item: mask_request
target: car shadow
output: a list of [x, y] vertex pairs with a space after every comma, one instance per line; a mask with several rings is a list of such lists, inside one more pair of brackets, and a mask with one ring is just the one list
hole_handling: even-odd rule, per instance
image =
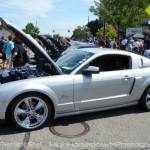
[[7, 121], [0, 120], [0, 136], [3, 135], [8, 135], [21, 133], [21, 131], [19, 131], [19, 129], [14, 128], [11, 124], [10, 122], [5, 122]]
[[65, 117], [55, 119], [54, 122], [49, 124], [49, 126], [67, 126], [67, 125], [81, 122], [85, 122], [91, 120], [95, 120], [104, 118], [108, 118], [113, 117], [126, 115], [135, 114], [144, 113], [146, 112], [137, 106], [132, 106], [130, 107], [119, 108], [117, 109], [107, 110], [95, 112], [83, 114], [76, 115]]
[[[66, 126], [70, 124], [78, 123], [81, 122], [85, 122], [90, 120], [94, 120], [104, 118], [114, 117], [119, 116], [131, 114], [135, 114], [144, 113], [144, 111], [138, 107], [137, 106], [133, 106], [131, 107], [120, 108], [118, 109], [108, 110], [96, 112], [83, 114], [77, 115], [66, 117], [59, 118], [54, 120], [53, 123], [49, 123], [44, 127], [49, 127], [57, 125]], [[10, 122], [5, 122], [0, 120], [0, 135], [8, 135], [22, 133], [27, 133], [20, 130], [13, 127]]]

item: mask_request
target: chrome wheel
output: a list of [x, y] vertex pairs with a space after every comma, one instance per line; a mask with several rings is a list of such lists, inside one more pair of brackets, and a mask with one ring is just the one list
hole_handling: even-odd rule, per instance
[[150, 109], [150, 93], [149, 91], [146, 97], [146, 104], [149, 109]]
[[42, 99], [37, 97], [31, 96], [29, 97], [23, 98], [16, 106], [14, 110], [14, 118], [17, 124], [21, 127], [25, 129], [34, 129], [40, 127], [46, 120], [48, 116], [49, 111], [46, 102]]

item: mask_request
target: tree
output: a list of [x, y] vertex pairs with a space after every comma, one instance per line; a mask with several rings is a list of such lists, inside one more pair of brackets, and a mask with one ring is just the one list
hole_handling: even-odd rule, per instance
[[37, 33], [37, 34], [40, 33], [39, 28], [35, 26], [31, 23], [29, 23], [24, 27], [26, 28], [22, 29], [24, 32], [28, 34]]
[[72, 38], [78, 40], [82, 40], [87, 41], [90, 36], [91, 38], [92, 34], [90, 33], [90, 29], [86, 26], [85, 25], [83, 26], [78, 26], [73, 32]]
[[48, 34], [44, 34], [44, 38], [45, 36], [47, 40], [48, 37], [52, 37], [52, 35]]
[[[117, 32], [112, 25], [106, 25], [105, 30], [105, 36], [111, 38], [111, 39], [117, 36]], [[100, 28], [96, 34], [96, 37], [99, 38], [103, 36], [103, 31], [104, 33], [103, 29], [104, 31], [103, 27], [101, 28]]]
[[60, 34], [53, 34], [53, 38], [56, 39], [60, 37]]
[[113, 25], [119, 32], [120, 29], [124, 29], [128, 27], [137, 27], [144, 19], [148, 17], [149, 16], [145, 13], [145, 9], [149, 4], [149, 0], [111, 0], [99, 0], [99, 2], [95, 1], [95, 6], [91, 6], [90, 9], [91, 13], [92, 12], [99, 17], [99, 19]]
[[98, 21], [98, 19], [97, 19], [93, 21], [91, 21], [86, 25], [89, 27], [90, 31], [94, 37], [95, 35], [96, 37], [96, 34], [99, 28], [101, 28], [103, 25], [103, 23]]

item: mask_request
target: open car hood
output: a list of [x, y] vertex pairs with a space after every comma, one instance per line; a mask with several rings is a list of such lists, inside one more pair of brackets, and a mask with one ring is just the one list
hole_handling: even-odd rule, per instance
[[36, 34], [35, 32], [33, 35], [33, 36], [38, 39], [38, 40], [42, 42], [42, 43], [46, 48], [46, 50], [49, 55], [53, 60], [57, 60], [61, 55], [61, 53], [47, 42], [46, 38], [44, 36]]
[[58, 41], [57, 41], [53, 38], [49, 36], [48, 37], [52, 42], [52, 43], [56, 45], [60, 52], [61, 50], [61, 52], [66, 50], [65, 49], [62, 45], [60, 45]]
[[0, 22], [3, 27], [7, 30], [8, 30], [21, 40], [29, 49], [34, 52], [35, 56], [39, 58], [44, 64], [49, 64], [51, 68], [52, 67], [57, 72], [59, 72], [56, 74], [63, 74], [61, 70], [57, 65], [50, 57], [42, 47], [37, 43], [35, 39], [34, 39], [29, 35], [25, 33], [19, 29], [14, 25], [8, 21], [2, 18], [0, 18]]

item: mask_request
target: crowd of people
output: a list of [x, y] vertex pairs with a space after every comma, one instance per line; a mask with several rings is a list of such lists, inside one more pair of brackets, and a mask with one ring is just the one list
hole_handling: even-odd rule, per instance
[[147, 54], [148, 50], [150, 53], [150, 41], [147, 39], [142, 40], [137, 38], [132, 38], [126, 39], [125, 37], [121, 39], [116, 39], [118, 38], [111, 39], [102, 37], [102, 38], [95, 39], [93, 38], [90, 39], [89, 42], [92, 43], [96, 44], [102, 47], [117, 49], [124, 50], [131, 52], [139, 53], [140, 54], [150, 58], [149, 54], [148, 56]]
[[[2, 36], [0, 39], [0, 58], [2, 67], [0, 68], [6, 68], [17, 67], [22, 66], [28, 61], [28, 57], [27, 52], [20, 39], [11, 35], [10, 35], [7, 37]], [[90, 38], [88, 42], [96, 44], [102, 47], [109, 48], [124, 50], [131, 52], [139, 53], [140, 54], [145, 56], [146, 57], [150, 58], [150, 40], [146, 39], [142, 40], [137, 38], [132, 39], [132, 38], [127, 39], [125, 38], [121, 39], [113, 38], [115, 39], [110, 39], [104, 37], [96, 39], [94, 38]], [[47, 39], [47, 41], [50, 45], [51, 44], [51, 40], [49, 39]]]
[[21, 40], [16, 37], [12, 36], [14, 35], [10, 35], [7, 37], [2, 36], [0, 40], [0, 59], [3, 61], [1, 62], [2, 68], [6, 68], [8, 69], [12, 67], [12, 66], [15, 67], [23, 66], [26, 62], [28, 57], [27, 54], [27, 53], [21, 41]]

